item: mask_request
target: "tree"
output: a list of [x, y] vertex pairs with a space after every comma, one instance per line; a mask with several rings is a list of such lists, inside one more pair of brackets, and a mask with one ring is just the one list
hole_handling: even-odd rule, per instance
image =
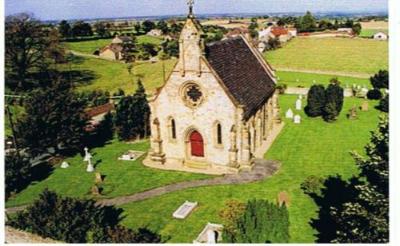
[[299, 32], [312, 32], [316, 30], [316, 20], [314, 16], [312, 15], [310, 11], [307, 11], [305, 15], [301, 17], [298, 18], [298, 22], [297, 20], [295, 27], [299, 29]]
[[225, 206], [219, 213], [219, 217], [223, 220], [224, 228], [224, 234], [227, 242], [228, 241], [233, 241], [235, 236], [238, 232], [236, 228], [236, 224], [238, 219], [242, 216], [246, 208], [246, 204], [235, 200], [231, 200], [227, 202], [226, 202]]
[[382, 92], [378, 89], [375, 88], [370, 90], [367, 93], [367, 98], [371, 100], [378, 100], [382, 98]]
[[280, 18], [277, 23], [278, 26], [285, 26], [286, 23], [285, 23], [284, 19]]
[[48, 43], [45, 55], [52, 60], [52, 63], [56, 64], [65, 62], [65, 51], [60, 42], [61, 36], [58, 30], [54, 28], [48, 32]]
[[352, 26], [352, 30], [355, 35], [359, 35], [361, 33], [362, 27], [360, 23], [357, 23]]
[[59, 24], [58, 30], [59, 28], [59, 33], [61, 34], [63, 38], [66, 38], [70, 36], [71, 34], [71, 27], [69, 23], [65, 20], [62, 20]]
[[336, 78], [332, 78], [330, 84], [325, 91], [326, 97], [326, 101], [323, 110], [323, 115], [322, 115], [325, 121], [330, 122], [335, 121], [337, 117], [340, 113], [343, 107], [344, 95], [344, 93], [343, 88], [340, 87], [340, 83]]
[[254, 200], [256, 199], [248, 201], [244, 214], [236, 220], [236, 234], [228, 236], [229, 243], [287, 243], [289, 240], [289, 217], [287, 209], [285, 205], [281, 206], [276, 205], [265, 200]]
[[92, 28], [90, 24], [82, 21], [78, 21], [74, 23], [71, 32], [72, 32], [72, 36], [76, 37], [87, 36], [93, 36], [93, 32]]
[[64, 83], [58, 79], [54, 79], [49, 87], [36, 89], [32, 90], [28, 97], [26, 98], [24, 108], [25, 106], [26, 113], [22, 118], [17, 121], [17, 129], [19, 140], [23, 147], [28, 148], [28, 151], [34, 155], [42, 154], [47, 152], [49, 148], [53, 148], [57, 154], [61, 149], [67, 151], [76, 151], [81, 149], [82, 140], [85, 136], [85, 128], [88, 119], [84, 112], [85, 104], [73, 91], [69, 83]]
[[177, 40], [170, 40], [172, 41], [167, 40], [161, 43], [161, 45], [162, 51], [170, 57], [178, 57], [179, 55], [179, 44]]
[[372, 77], [370, 77], [370, 81], [373, 88], [380, 89], [389, 89], [389, 74], [387, 70], [379, 70], [379, 72]]
[[48, 65], [45, 55], [48, 45], [45, 32], [40, 22], [30, 15], [26, 14], [18, 14], [20, 15], [7, 16], [5, 22], [5, 69], [6, 85], [7, 85], [13, 88], [22, 89], [26, 89], [29, 78], [29, 75], [34, 72], [43, 71]]
[[[389, 152], [389, 136], [388, 115], [384, 113], [381, 117], [377, 130], [372, 133], [371, 141], [366, 147], [366, 158], [354, 152], [352, 154], [360, 171], [359, 175], [355, 177], [349, 182], [338, 179], [336, 180], [344, 185], [338, 186], [334, 186], [325, 184], [326, 187], [323, 191], [323, 195], [317, 198], [321, 205], [318, 219], [312, 222], [313, 227], [319, 232], [319, 242], [340, 243], [387, 243], [389, 240], [389, 202], [388, 197], [389, 187], [388, 183], [389, 175], [388, 150]], [[343, 194], [343, 196], [337, 196], [338, 193]], [[327, 195], [330, 193], [336, 195]]]
[[101, 37], [107, 37], [111, 36], [110, 32], [107, 29], [106, 24], [105, 26], [104, 22], [96, 22], [94, 25], [95, 30], [97, 34]]
[[134, 29], [136, 34], [140, 34], [141, 32], [141, 24], [138, 22], [137, 21], [134, 25]]
[[306, 114], [310, 117], [317, 117], [322, 115], [326, 100], [325, 89], [323, 85], [312, 85], [310, 89], [308, 94], [307, 101], [307, 105], [304, 110]]
[[133, 96], [127, 96], [121, 99], [117, 106], [116, 110], [116, 114], [115, 123], [118, 136], [121, 140], [126, 140], [138, 137], [142, 138], [149, 135], [149, 121], [150, 111], [145, 90], [140, 80], [138, 80], [138, 88]]
[[6, 198], [13, 192], [17, 192], [30, 180], [31, 174], [31, 165], [29, 159], [17, 154], [16, 152], [6, 153], [5, 158], [5, 184]]
[[167, 34], [168, 34], [169, 30], [168, 24], [163, 20], [162, 20], [158, 22], [156, 26], [157, 28], [161, 30], [164, 35]]
[[145, 33], [147, 33], [156, 27], [155, 23], [149, 20], [145, 20], [142, 24], [142, 28]]

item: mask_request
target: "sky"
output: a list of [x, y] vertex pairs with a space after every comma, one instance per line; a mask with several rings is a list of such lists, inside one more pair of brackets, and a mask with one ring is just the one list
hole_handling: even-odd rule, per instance
[[[35, 17], [44, 20], [77, 19], [81, 18], [86, 19], [137, 16], [179, 15], [187, 14], [187, 0], [5, 0], [5, 11], [6, 15], [24, 12], [33, 13]], [[330, 12], [334, 11], [355, 12], [376, 12], [387, 11], [387, 0], [195, 0], [194, 12], [198, 14], [249, 13], [265, 13], [288, 12], [304, 12], [308, 10], [315, 12]]]

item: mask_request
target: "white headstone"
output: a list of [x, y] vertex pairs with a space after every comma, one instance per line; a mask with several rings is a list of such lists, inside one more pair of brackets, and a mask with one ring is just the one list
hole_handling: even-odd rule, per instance
[[303, 95], [301, 94], [299, 94], [298, 99], [302, 100], [303, 99]]
[[301, 99], [297, 99], [296, 101], [296, 105], [294, 106], [296, 106], [296, 110], [301, 110], [302, 108], [302, 103]]
[[69, 166], [69, 164], [68, 163], [64, 161], [63, 163], [62, 161], [61, 168], [68, 168]]
[[295, 115], [294, 118], [294, 123], [296, 124], [300, 124], [301, 122], [301, 116], [299, 115]]
[[294, 114], [293, 115], [293, 111], [289, 108], [286, 113], [286, 118], [292, 119]]

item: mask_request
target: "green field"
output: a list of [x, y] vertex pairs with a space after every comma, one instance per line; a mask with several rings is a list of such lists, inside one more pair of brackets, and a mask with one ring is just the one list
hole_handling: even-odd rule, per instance
[[380, 69], [388, 69], [388, 42], [378, 42], [374, 40], [362, 39], [334, 38], [307, 38], [297, 37], [289, 42], [282, 48], [264, 53], [267, 59], [275, 69], [279, 70], [280, 68], [289, 69], [315, 71], [338, 72], [345, 73], [349, 75], [361, 75], [366, 76], [374, 74]]
[[[99, 39], [97, 40], [84, 41], [76, 42], [65, 42], [66, 48], [75, 51], [89, 54], [93, 54], [93, 52], [111, 43], [112, 39]], [[162, 40], [161, 38], [150, 36], [144, 35], [140, 35], [142, 36], [137, 36], [137, 40], [138, 44], [143, 43], [152, 43], [158, 46], [159, 45], [161, 44]]]
[[[130, 75], [127, 68], [127, 64], [117, 62], [94, 58], [81, 57], [79, 62], [72, 63], [71, 68], [72, 70], [81, 71], [85, 74], [88, 74], [93, 77], [92, 79], [82, 83], [78, 88], [78, 90], [94, 90], [99, 89], [111, 92], [115, 92], [119, 87], [129, 93], [133, 92], [136, 88], [136, 82], [138, 78], [141, 78], [148, 94], [151, 94], [155, 89], [163, 84], [163, 71], [162, 62], [153, 63], [147, 62], [143, 62], [135, 63], [132, 73], [132, 75]], [[177, 60], [166, 60], [165, 63], [166, 77], [172, 69]], [[65, 65], [62, 69], [66, 70], [70, 69], [69, 65]]]
[[370, 83], [369, 79], [360, 78], [345, 76], [341, 76], [310, 73], [291, 72], [281, 71], [277, 71], [276, 73], [278, 80], [278, 84], [285, 84], [290, 87], [311, 87], [314, 83], [319, 84], [328, 85], [331, 78], [338, 78], [341, 83], [343, 87], [349, 86], [350, 87], [354, 84], [363, 86], [370, 87]]
[[[215, 176], [178, 172], [157, 170], [148, 168], [142, 165], [143, 156], [138, 160], [133, 162], [127, 161], [119, 161], [118, 158], [124, 153], [129, 150], [134, 150], [147, 151], [149, 147], [149, 142], [147, 141], [131, 144], [115, 140], [104, 147], [95, 149], [91, 151], [93, 157], [92, 162], [96, 165], [96, 170], [105, 176], [103, 188], [103, 198], [107, 198], [136, 193], [169, 184], [188, 180], [210, 178]], [[66, 160], [71, 166], [67, 169], [62, 169], [57, 166], [51, 175], [41, 182], [35, 182], [17, 195], [7, 201], [6, 206], [9, 207], [27, 204], [31, 203], [46, 188], [53, 190], [64, 196], [91, 198], [90, 188], [95, 184], [95, 174], [86, 172], [86, 164], [80, 154]]]
[[[367, 112], [360, 112], [358, 120], [348, 120], [345, 115], [351, 106], [362, 104], [362, 99], [346, 98], [343, 111], [340, 116], [338, 121], [334, 123], [325, 123], [319, 118], [314, 119], [306, 118], [302, 112], [303, 121], [300, 125], [296, 125], [286, 120], [286, 124], [283, 130], [266, 155], [266, 159], [279, 160], [283, 166], [273, 177], [257, 183], [240, 185], [227, 185], [211, 187], [195, 188], [169, 194], [147, 200], [129, 204], [123, 206], [125, 218], [122, 223], [133, 228], [141, 226], [148, 226], [162, 234], [170, 242], [190, 243], [201, 231], [207, 222], [216, 223], [221, 223], [218, 213], [227, 200], [234, 199], [244, 201], [255, 198], [275, 200], [279, 192], [287, 191], [290, 196], [291, 202], [289, 209], [291, 242], [304, 243], [310, 243], [314, 241], [314, 231], [309, 224], [309, 219], [316, 216], [317, 207], [311, 198], [302, 192], [299, 185], [310, 175], [325, 176], [339, 174], [346, 178], [357, 173], [355, 163], [350, 155], [350, 150], [356, 150], [363, 154], [363, 148], [370, 138], [370, 131], [376, 128], [378, 120], [378, 111], [371, 106], [375, 103], [370, 103], [371, 110]], [[172, 213], [186, 200], [199, 202], [199, 207], [185, 220], [172, 219]], [[289, 107], [294, 108], [296, 96], [280, 96], [280, 102], [282, 115]]]
[[388, 32], [388, 30], [386, 29], [362, 29], [360, 35], [359, 35], [360, 37], [371, 38], [375, 33], [379, 32], [383, 32], [387, 34]]

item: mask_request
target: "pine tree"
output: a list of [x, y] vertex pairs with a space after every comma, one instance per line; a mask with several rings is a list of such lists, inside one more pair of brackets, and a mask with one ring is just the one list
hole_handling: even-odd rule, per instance
[[9, 196], [11, 192], [15, 192], [20, 190], [30, 180], [31, 174], [31, 165], [28, 159], [22, 156], [17, 154], [15, 151], [11, 153], [6, 153], [5, 158], [5, 186], [6, 196]]
[[57, 79], [48, 87], [33, 90], [25, 101], [25, 106], [26, 113], [22, 119], [17, 122], [17, 130], [20, 143], [25, 147], [34, 155], [38, 155], [47, 152], [49, 148], [54, 148], [56, 153], [61, 150], [70, 151], [75, 151], [81, 148], [83, 138], [86, 136], [85, 129], [88, 120], [86, 114], [84, 113], [85, 103], [77, 97], [68, 83], [64, 83]]
[[344, 95], [343, 87], [342, 89], [340, 86], [340, 82], [335, 78], [333, 79], [332, 79], [330, 84], [327, 88], [325, 92], [326, 96], [326, 101], [325, 105], [323, 109], [323, 117], [325, 121], [330, 122], [335, 121], [337, 117], [340, 113], [343, 107]]
[[307, 101], [307, 105], [304, 110], [306, 114], [310, 117], [316, 117], [321, 116], [323, 112], [323, 108], [326, 100], [325, 89], [323, 85], [313, 85], [310, 89], [308, 95]]
[[116, 116], [115, 123], [118, 135], [121, 140], [126, 140], [138, 137], [142, 138], [149, 135], [150, 129], [149, 131], [150, 124], [149, 126], [150, 109], [148, 103], [147, 98], [144, 87], [140, 80], [138, 80], [138, 88], [133, 96], [127, 96], [121, 99], [116, 109]]
[[371, 86], [372, 84], [373, 88], [380, 89], [388, 89], [389, 87], [389, 74], [387, 70], [379, 70], [377, 74], [370, 78]]

